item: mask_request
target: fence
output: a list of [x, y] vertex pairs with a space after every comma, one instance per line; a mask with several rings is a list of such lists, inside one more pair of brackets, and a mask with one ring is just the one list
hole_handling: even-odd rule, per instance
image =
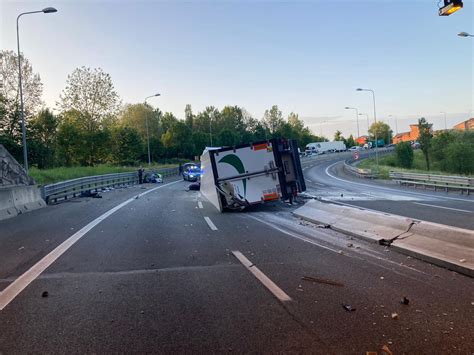
[[442, 189], [448, 191], [449, 189], [460, 190], [462, 194], [465, 191], [468, 195], [474, 190], [474, 178], [469, 177], [438, 175], [429, 174], [407, 173], [403, 172], [389, 171], [389, 177], [396, 182], [402, 185], [413, 185], [414, 187], [421, 186], [425, 188], [430, 187], [435, 189], [433, 190]]
[[[88, 191], [98, 191], [103, 188], [129, 185], [138, 183], [138, 172], [131, 172], [129, 173], [118, 173], [101, 175], [84, 177], [65, 181], [53, 184], [43, 186], [41, 189], [43, 199], [48, 203], [55, 202], [60, 199], [65, 199], [77, 197], [82, 193]], [[161, 169], [153, 170], [165, 177], [177, 175], [179, 173], [178, 168], [167, 168], [165, 169]], [[145, 172], [145, 175], [151, 173], [151, 172]]]

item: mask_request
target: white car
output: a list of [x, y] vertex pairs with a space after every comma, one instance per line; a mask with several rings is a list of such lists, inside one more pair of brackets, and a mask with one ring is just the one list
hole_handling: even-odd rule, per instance
[[351, 151], [359, 151], [361, 149], [360, 146], [353, 146], [347, 150]]

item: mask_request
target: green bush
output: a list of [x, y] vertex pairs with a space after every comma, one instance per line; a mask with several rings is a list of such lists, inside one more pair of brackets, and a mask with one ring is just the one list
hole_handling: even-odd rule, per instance
[[474, 172], [474, 148], [472, 145], [465, 142], [461, 142], [457, 141], [459, 142], [454, 142], [449, 145], [446, 150], [446, 156], [445, 160], [446, 170], [450, 172], [461, 174], [469, 174]]
[[397, 145], [395, 150], [396, 156], [397, 165], [404, 168], [411, 168], [413, 165], [414, 157], [414, 153], [410, 143], [408, 142], [402, 142]]

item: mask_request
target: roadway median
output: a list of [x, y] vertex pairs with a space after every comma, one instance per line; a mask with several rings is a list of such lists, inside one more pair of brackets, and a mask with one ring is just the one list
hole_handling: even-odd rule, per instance
[[293, 212], [296, 216], [312, 223], [327, 225], [332, 229], [349, 235], [390, 247], [400, 252], [472, 277], [474, 276], [474, 231], [418, 220], [396, 215], [354, 207], [344, 206], [332, 203], [326, 203], [315, 200], [311, 200]]

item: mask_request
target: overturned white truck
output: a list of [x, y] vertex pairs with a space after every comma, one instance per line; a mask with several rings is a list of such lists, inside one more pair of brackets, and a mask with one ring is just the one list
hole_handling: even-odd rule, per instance
[[206, 148], [201, 157], [201, 193], [221, 212], [226, 209], [241, 209], [247, 206], [280, 199], [292, 201], [298, 193], [306, 190], [304, 179], [299, 157], [297, 144], [295, 140], [273, 139], [271, 140], [231, 147], [215, 148]]

